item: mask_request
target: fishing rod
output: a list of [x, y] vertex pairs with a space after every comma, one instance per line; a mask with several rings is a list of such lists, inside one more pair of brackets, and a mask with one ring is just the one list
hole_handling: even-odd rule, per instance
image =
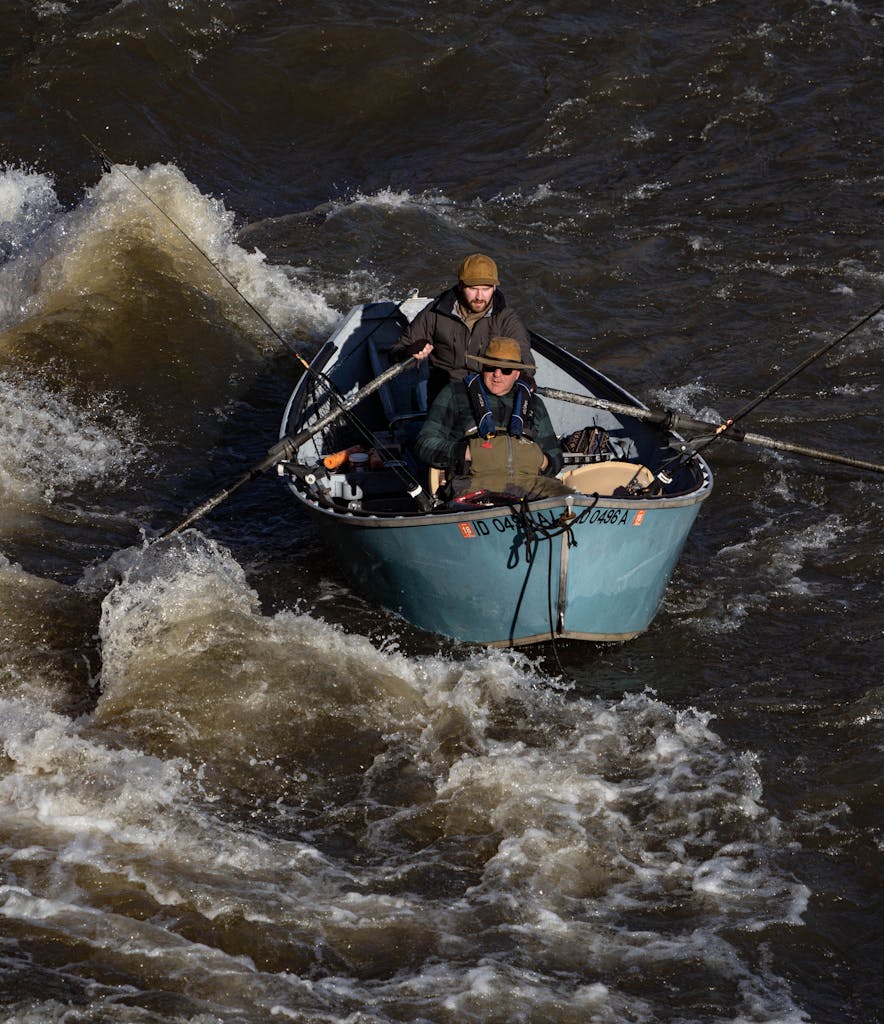
[[[66, 111], [81, 136], [100, 158], [104, 169], [108, 172], [115, 170], [125, 178], [206, 261], [284, 347], [295, 356], [306, 372], [327, 389], [329, 395], [354, 428], [366, 439], [371, 439], [373, 435], [352, 410], [355, 403], [347, 402], [333, 381], [322, 371], [311, 365], [274, 326], [270, 321], [243, 293], [236, 284], [210, 256], [153, 197], [128, 174], [123, 167], [113, 161], [102, 147], [80, 129], [70, 112]], [[420, 494], [417, 502], [424, 511], [433, 506], [432, 499], [406, 467], [393, 465], [393, 470], [404, 483], [410, 495], [416, 488]], [[401, 306], [400, 301], [395, 312], [378, 323], [371, 333], [390, 318], [398, 313]]]
[[[398, 375], [411, 368], [416, 362], [413, 356], [389, 368], [358, 391], [340, 407], [333, 408], [313, 424], [293, 437], [286, 435], [270, 448], [264, 457], [231, 483], [196, 508], [183, 520], [159, 536], [159, 541], [182, 531], [220, 504], [243, 486], [260, 476], [264, 471], [292, 457], [303, 444], [322, 430], [337, 418], [346, 413], [347, 409], [356, 405]], [[418, 483], [415, 488], [408, 492], [410, 497], [419, 500], [423, 491]]]
[[[884, 308], [883, 302], [840, 335], [814, 352], [746, 405], [733, 417], [716, 427], [712, 435], [702, 439], [695, 445], [690, 453], [685, 453], [678, 459], [680, 463], [721, 438], [726, 438], [738, 421], [746, 416], [797, 376], [805, 369], [879, 314]], [[798, 446], [787, 447], [785, 442], [773, 444], [770, 439], [764, 439], [765, 446], [785, 450], [789, 450], [830, 461], [837, 462], [877, 472], [884, 472], [877, 464], [860, 460], [851, 460], [847, 457], [833, 457], [831, 453], [825, 453], [809, 449], [800, 452]]]
[[104, 169], [109, 173], [114, 170], [121, 174], [131, 186], [139, 192], [154, 208], [206, 261], [252, 311], [278, 341], [300, 360], [300, 356], [287, 339], [282, 336], [268, 319], [239, 289], [235, 283], [209, 255], [152, 196], [129, 175], [122, 166], [112, 160], [103, 148], [80, 129], [70, 111], [66, 111], [81, 136], [100, 158]]
[[[817, 449], [798, 445], [746, 431], [734, 425], [726, 430], [721, 429], [726, 425], [689, 417], [670, 410], [652, 410], [590, 396], [567, 392], [547, 387], [538, 387], [535, 392], [543, 397], [601, 409], [659, 425], [668, 431], [716, 435], [708, 440], [721, 438], [756, 446], [780, 450], [876, 472], [884, 473], [883, 465]], [[699, 444], [693, 450], [699, 449]]]
[[755, 433], [745, 431], [736, 424], [806, 368], [884, 310], [883, 303], [838, 337], [821, 347], [745, 406], [733, 417], [721, 423], [696, 419], [668, 410], [651, 410], [599, 398], [566, 392], [551, 388], [537, 387], [537, 393], [543, 397], [599, 408], [659, 425], [671, 432], [683, 432], [705, 435], [689, 448], [685, 448], [679, 458], [682, 463], [713, 442], [722, 439], [783, 451], [879, 473], [884, 473], [884, 465], [768, 437]]
[[727, 422], [732, 425], [743, 418], [814, 362], [871, 320], [884, 310], [883, 302], [877, 308], [862, 318], [841, 335], [823, 346], [812, 354], [745, 406], [733, 417]]

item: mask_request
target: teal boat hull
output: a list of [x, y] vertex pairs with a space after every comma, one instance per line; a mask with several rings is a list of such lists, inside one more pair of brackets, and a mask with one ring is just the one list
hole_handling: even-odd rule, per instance
[[[364, 597], [422, 629], [462, 641], [492, 646], [513, 646], [560, 638], [625, 642], [651, 626], [701, 506], [713, 487], [708, 465], [696, 455], [680, 461], [678, 437], [633, 417], [598, 414], [592, 421], [628, 445], [634, 456], [628, 471], [644, 466], [662, 480], [661, 467], [679, 464], [673, 481], [648, 493], [583, 493], [522, 503], [514, 501], [489, 507], [436, 502], [432, 511], [422, 511], [408, 500], [400, 476], [419, 477], [428, 491], [426, 476], [413, 463], [402, 469], [323, 476], [321, 457], [359, 439], [345, 422], [304, 443], [295, 459], [279, 468], [289, 490], [315, 524], [342, 577]], [[340, 396], [353, 395], [390, 363], [380, 358], [425, 300], [415, 299], [401, 305], [379, 303], [357, 308], [344, 318], [294, 391], [283, 417], [280, 436], [297, 436], [333, 408], [326, 392], [332, 380]], [[363, 434], [391, 439], [405, 455], [426, 411], [421, 396], [425, 366], [396, 378], [396, 386], [359, 403], [354, 425]], [[637, 400], [596, 370], [536, 334], [531, 338], [539, 383], [644, 408]], [[586, 424], [587, 409], [569, 402], [545, 401], [557, 433], [562, 437]], [[386, 481], [400, 494], [377, 497], [373, 491]]]
[[315, 515], [319, 531], [345, 575], [363, 595], [423, 629], [468, 642], [499, 647], [546, 641], [552, 636], [599, 641], [626, 641], [646, 630], [653, 620], [700, 507], [696, 503], [664, 508], [636, 507], [635, 502], [602, 504], [578, 499], [569, 506], [547, 502], [532, 507], [528, 519], [519, 511], [497, 508], [479, 513], [444, 515], [427, 522], [354, 521], [344, 529], [336, 516]]

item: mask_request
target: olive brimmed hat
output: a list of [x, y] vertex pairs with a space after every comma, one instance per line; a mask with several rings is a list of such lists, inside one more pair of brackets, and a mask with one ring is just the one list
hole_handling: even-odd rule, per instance
[[476, 368], [484, 370], [497, 368], [532, 371], [536, 368], [534, 364], [526, 363], [522, 361], [521, 349], [518, 340], [507, 337], [497, 336], [490, 339], [482, 355], [467, 355], [467, 362]]

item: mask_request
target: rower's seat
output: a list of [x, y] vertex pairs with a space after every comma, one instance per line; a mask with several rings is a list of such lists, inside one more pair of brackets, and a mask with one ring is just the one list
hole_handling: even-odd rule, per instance
[[[428, 380], [428, 362], [424, 360], [413, 367], [401, 373], [381, 386], [378, 393], [386, 417], [393, 432], [416, 433], [426, 416], [428, 408], [427, 388]], [[389, 351], [392, 341], [369, 338], [367, 344], [373, 375], [377, 377], [391, 366]]]

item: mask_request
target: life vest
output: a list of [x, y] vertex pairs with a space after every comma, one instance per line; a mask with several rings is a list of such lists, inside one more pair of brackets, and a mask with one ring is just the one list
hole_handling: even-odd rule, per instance
[[571, 493], [571, 489], [557, 480], [543, 476], [539, 470], [545, 453], [534, 439], [534, 418], [531, 400], [533, 390], [524, 380], [517, 381], [510, 420], [506, 427], [496, 424], [480, 374], [471, 374], [463, 379], [476, 424], [467, 434], [471, 454], [469, 475], [454, 478], [453, 487], [456, 496], [479, 489], [484, 492], [538, 498]]
[[476, 424], [476, 430], [482, 438], [487, 439], [502, 431], [513, 437], [527, 436], [529, 440], [533, 440], [534, 417], [531, 399], [533, 390], [524, 379], [520, 378], [514, 386], [515, 394], [509, 424], [505, 427], [495, 423], [495, 417], [491, 410], [487, 394], [480, 373], [471, 373], [464, 378], [464, 384]]

